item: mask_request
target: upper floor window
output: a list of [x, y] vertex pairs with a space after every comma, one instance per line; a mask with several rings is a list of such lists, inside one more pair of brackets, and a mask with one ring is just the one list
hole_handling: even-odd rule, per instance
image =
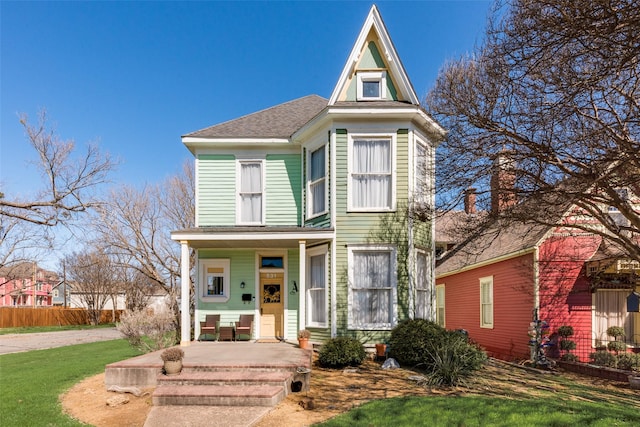
[[357, 73], [357, 101], [366, 100], [381, 100], [386, 98], [386, 71], [377, 71], [375, 72], [361, 72]]
[[427, 148], [420, 142], [416, 141], [415, 146], [414, 162], [415, 166], [414, 177], [414, 201], [420, 205], [428, 204], [430, 191], [429, 184], [430, 183], [427, 159]]
[[366, 137], [352, 136], [350, 147], [349, 209], [362, 211], [373, 210], [381, 210], [385, 211], [392, 210], [394, 206], [393, 139], [388, 136], [384, 137], [378, 136]]
[[326, 146], [324, 145], [310, 153], [308, 163], [308, 192], [307, 196], [308, 202], [308, 216], [312, 217], [326, 212]]
[[238, 188], [238, 215], [240, 224], [250, 225], [255, 224], [259, 225], [263, 223], [264, 212], [263, 199], [264, 186], [263, 169], [263, 161], [239, 161]]

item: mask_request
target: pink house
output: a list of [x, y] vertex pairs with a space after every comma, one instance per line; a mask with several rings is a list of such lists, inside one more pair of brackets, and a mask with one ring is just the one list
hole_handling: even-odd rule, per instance
[[55, 273], [40, 268], [34, 263], [23, 263], [10, 267], [6, 267], [0, 270], [0, 306], [25, 306], [29, 307], [52, 306], [52, 291], [53, 287], [57, 282], [57, 277]]

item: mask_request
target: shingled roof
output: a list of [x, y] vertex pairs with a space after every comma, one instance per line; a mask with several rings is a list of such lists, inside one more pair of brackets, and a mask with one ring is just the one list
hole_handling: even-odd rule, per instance
[[327, 107], [328, 100], [317, 95], [309, 95], [251, 114], [184, 135], [184, 137], [217, 138], [288, 138]]

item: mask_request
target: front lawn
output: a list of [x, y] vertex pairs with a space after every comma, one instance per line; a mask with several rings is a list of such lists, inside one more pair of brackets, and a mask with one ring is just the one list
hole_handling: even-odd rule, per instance
[[71, 330], [79, 330], [103, 328], [110, 328], [115, 327], [115, 323], [105, 323], [107, 324], [93, 325], [75, 325], [53, 326], [38, 326], [16, 327], [0, 328], [0, 335], [13, 334], [40, 333], [38, 332], [51, 332]]
[[121, 339], [12, 354], [0, 355], [0, 424], [7, 426], [79, 426], [83, 424], [77, 422], [63, 414], [58, 398], [60, 394], [84, 378], [102, 372], [107, 364], [136, 356], [141, 353], [129, 346], [127, 341]]

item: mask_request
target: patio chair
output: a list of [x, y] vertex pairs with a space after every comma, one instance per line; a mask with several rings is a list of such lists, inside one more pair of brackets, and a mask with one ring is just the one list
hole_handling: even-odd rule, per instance
[[213, 335], [215, 340], [218, 325], [220, 321], [220, 315], [206, 315], [204, 322], [200, 322], [200, 334], [199, 341], [205, 335]]
[[236, 322], [235, 335], [236, 333], [236, 339], [242, 335], [246, 335], [248, 336], [247, 340], [250, 340], [252, 336], [253, 322], [254, 315], [240, 315], [239, 321]]

